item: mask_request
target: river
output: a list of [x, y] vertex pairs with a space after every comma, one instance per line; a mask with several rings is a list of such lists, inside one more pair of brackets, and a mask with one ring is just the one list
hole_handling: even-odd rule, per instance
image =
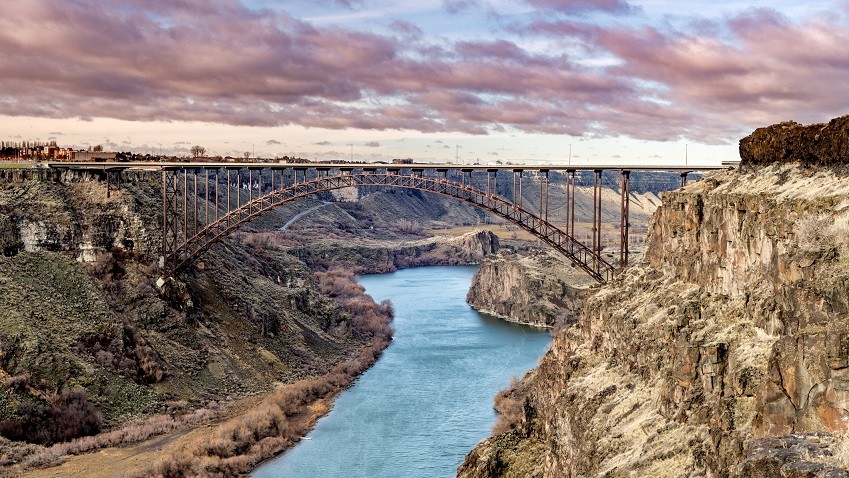
[[364, 276], [359, 281], [376, 301], [390, 299], [395, 307], [394, 340], [374, 366], [361, 376], [357, 383], [338, 397], [332, 410], [300, 444], [252, 472], [254, 478], [290, 477], [294, 478], [409, 477], [434, 478], [455, 476], [456, 469], [475, 444], [488, 436], [496, 417], [492, 407], [493, 397], [497, 391], [506, 387], [511, 377], [520, 377], [535, 365], [550, 343], [550, 335], [545, 331], [508, 323], [476, 312], [464, 301], [476, 267], [454, 266], [416, 268], [385, 274]]

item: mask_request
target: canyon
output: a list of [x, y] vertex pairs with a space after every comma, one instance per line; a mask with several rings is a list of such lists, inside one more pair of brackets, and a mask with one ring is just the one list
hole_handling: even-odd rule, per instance
[[[846, 143], [845, 117], [824, 125], [802, 126], [784, 124], [762, 129], [741, 141], [741, 168], [716, 174], [662, 196], [662, 203], [651, 219], [645, 255], [608, 284], [588, 291], [576, 324], [559, 331], [541, 365], [496, 398], [496, 407], [509, 421], [500, 432], [477, 446], [458, 470], [458, 477], [651, 476], [784, 477], [849, 477], [846, 429], [849, 413], [849, 301], [845, 292], [849, 283], [849, 189], [843, 156], [834, 156]], [[815, 146], [797, 139], [816, 136]]]

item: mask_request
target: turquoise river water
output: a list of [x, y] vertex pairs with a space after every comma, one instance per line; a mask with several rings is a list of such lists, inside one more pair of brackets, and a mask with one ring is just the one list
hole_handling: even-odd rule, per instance
[[549, 334], [545, 331], [508, 323], [476, 312], [464, 301], [476, 267], [455, 266], [415, 268], [387, 274], [365, 276], [359, 281], [376, 301], [390, 299], [395, 307], [394, 340], [374, 366], [361, 376], [355, 385], [337, 398], [333, 409], [302, 442], [282, 455], [266, 463], [251, 474], [255, 478], [289, 477], [298, 478], [410, 477], [433, 478], [454, 476], [466, 453], [489, 434], [496, 417], [492, 407], [493, 395], [506, 386], [513, 375], [518, 378], [535, 365], [550, 343]]

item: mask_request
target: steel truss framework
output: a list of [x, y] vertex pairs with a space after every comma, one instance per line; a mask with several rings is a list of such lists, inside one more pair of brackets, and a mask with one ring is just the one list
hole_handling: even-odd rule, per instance
[[[211, 246], [243, 225], [280, 205], [323, 192], [349, 187], [370, 186], [407, 188], [439, 194], [460, 200], [492, 213], [517, 225], [565, 256], [599, 282], [606, 282], [614, 276], [614, 266], [601, 257], [601, 171], [595, 171], [594, 192], [593, 244], [590, 248], [574, 238], [574, 194], [576, 187], [574, 170], [567, 171], [567, 219], [564, 231], [548, 221], [548, 170], [539, 170], [540, 192], [538, 216], [522, 205], [522, 170], [512, 171], [515, 202], [498, 196], [495, 192], [499, 177], [496, 170], [484, 170], [487, 175], [486, 191], [471, 186], [472, 170], [453, 170], [460, 178], [448, 178], [448, 169], [437, 169], [427, 176], [422, 169], [398, 170], [344, 170], [332, 171], [328, 167], [309, 170], [305, 168], [267, 169], [263, 178], [263, 168], [184, 168], [162, 169], [163, 213], [163, 256], [166, 275], [172, 275], [188, 265]], [[621, 264], [627, 263], [627, 217], [623, 217]], [[623, 172], [622, 193], [625, 202], [629, 194], [627, 177]], [[241, 200], [246, 188], [248, 197], [246, 201]], [[623, 215], [628, 212], [623, 205]]]

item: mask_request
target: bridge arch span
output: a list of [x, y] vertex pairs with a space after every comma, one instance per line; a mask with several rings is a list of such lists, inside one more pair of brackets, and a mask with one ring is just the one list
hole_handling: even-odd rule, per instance
[[[188, 225], [190, 215], [188, 199], [188, 172], [183, 174], [183, 207], [180, 215], [179, 192], [179, 175], [175, 173], [170, 175], [163, 169], [163, 200], [166, 206], [163, 212], [163, 255], [166, 272], [172, 274], [186, 267], [211, 246], [243, 225], [281, 205], [324, 192], [348, 187], [369, 186], [395, 187], [429, 192], [460, 200], [505, 219], [527, 231], [563, 255], [598, 281], [604, 282], [612, 278], [615, 268], [598, 254], [545, 219], [499, 196], [444, 177], [432, 177], [414, 173], [406, 174], [399, 171], [343, 171], [335, 175], [327, 174], [299, 182], [288, 185], [272, 186], [271, 191], [253, 198], [253, 181], [248, 188], [252, 195], [248, 201], [231, 210], [228, 194], [228, 212], [218, 217], [217, 206], [214, 220], [210, 221], [208, 209], [204, 226], [198, 227], [197, 190], [197, 177], [195, 172], [194, 187], [195, 208], [193, 219], [196, 226], [190, 231]], [[207, 172], [207, 199], [209, 185]], [[179, 222], [181, 218], [183, 226], [181, 231]]]

